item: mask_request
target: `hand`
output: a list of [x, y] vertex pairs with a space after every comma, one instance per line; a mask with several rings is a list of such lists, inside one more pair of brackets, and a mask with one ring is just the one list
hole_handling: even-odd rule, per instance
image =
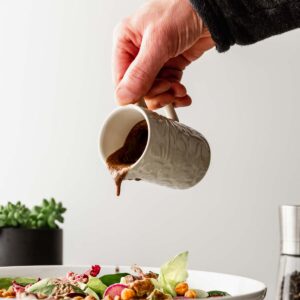
[[119, 104], [124, 105], [138, 102], [143, 96], [149, 109], [158, 109], [172, 102], [175, 107], [187, 106], [191, 104], [191, 99], [186, 90], [185, 86], [180, 82], [183, 74], [185, 67], [198, 58], [206, 51], [215, 45], [207, 28], [188, 0], [151, 0], [132, 16], [122, 21], [115, 31], [113, 53], [113, 74], [116, 86], [115, 93]]

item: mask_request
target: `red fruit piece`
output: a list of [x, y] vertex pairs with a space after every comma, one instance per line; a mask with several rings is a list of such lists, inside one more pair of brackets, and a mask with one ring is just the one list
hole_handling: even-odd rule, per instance
[[101, 267], [98, 265], [92, 265], [90, 269], [83, 274], [85, 274], [89, 276], [95, 277], [100, 273]]
[[124, 284], [116, 283], [117, 284], [110, 285], [105, 291], [103, 297], [107, 296], [111, 296], [113, 300], [115, 296], [121, 296], [121, 294], [122, 290], [128, 287], [128, 286]]
[[12, 284], [14, 292], [17, 294], [17, 293], [21, 293], [25, 292], [25, 287], [19, 284], [14, 281], [13, 282]]
[[94, 277], [95, 277], [100, 273], [101, 267], [98, 265], [93, 265], [91, 268], [90, 275]]

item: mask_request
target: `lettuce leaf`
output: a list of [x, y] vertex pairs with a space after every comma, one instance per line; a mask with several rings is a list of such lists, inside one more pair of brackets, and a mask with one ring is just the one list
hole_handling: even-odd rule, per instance
[[57, 279], [53, 278], [46, 278], [41, 280], [29, 287], [27, 287], [25, 291], [29, 293], [34, 293], [34, 294], [38, 293], [49, 296], [54, 292], [56, 288], [59, 288], [65, 285], [68, 285], [72, 291], [72, 292], [69, 293], [76, 293], [84, 295], [85, 294], [83, 290], [79, 287], [69, 283], [65, 284], [61, 282], [57, 283]]
[[56, 286], [53, 284], [51, 285], [44, 286], [44, 287], [39, 289], [38, 293], [44, 295], [50, 296], [53, 292]]
[[50, 278], [46, 278], [37, 282], [31, 286], [27, 288], [26, 287], [26, 292], [31, 293], [45, 293], [46, 295], [50, 295], [53, 290], [55, 286], [53, 283], [53, 280]]
[[20, 285], [25, 286], [29, 284], [33, 284], [37, 282], [37, 279], [24, 277], [10, 278], [6, 277], [8, 278], [0, 278], [0, 289], [8, 289], [13, 283], [13, 281], [17, 281], [15, 282]]
[[13, 279], [14, 278], [0, 278], [0, 289], [7, 289], [12, 285]]
[[120, 283], [122, 277], [129, 275], [129, 273], [116, 273], [114, 274], [109, 274], [101, 276], [100, 279], [104, 285], [109, 286], [116, 283]]
[[87, 282], [87, 287], [94, 291], [95, 293], [100, 294], [101, 298], [103, 295], [103, 294], [107, 287], [99, 278], [90, 276], [89, 279], [88, 284]]
[[93, 297], [97, 300], [98, 300], [100, 299], [97, 293], [92, 289], [88, 287], [86, 287], [86, 289], [84, 291], [85, 293]]
[[159, 283], [164, 292], [173, 296], [176, 296], [175, 287], [178, 283], [186, 281], [186, 280], [188, 276], [187, 268], [188, 256], [188, 252], [184, 252], [180, 254], [179, 254], [163, 265], [160, 269], [158, 280]]
[[213, 290], [214, 291], [209, 291], [208, 293], [209, 297], [219, 297], [230, 296], [230, 294], [227, 294], [229, 293], [223, 291]]
[[19, 277], [18, 277], [14, 279], [15, 282], [20, 285], [24, 286], [24, 287], [30, 284], [35, 284], [38, 280], [35, 278]]

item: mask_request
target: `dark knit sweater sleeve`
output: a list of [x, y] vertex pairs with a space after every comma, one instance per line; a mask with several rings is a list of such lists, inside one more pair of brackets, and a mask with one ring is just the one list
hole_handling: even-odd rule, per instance
[[218, 51], [222, 52], [228, 50], [230, 46], [235, 44], [246, 45], [251, 44], [269, 37], [278, 34], [300, 27], [300, 0], [190, 0], [194, 7], [203, 19], [210, 31], [213, 39], [216, 43]]

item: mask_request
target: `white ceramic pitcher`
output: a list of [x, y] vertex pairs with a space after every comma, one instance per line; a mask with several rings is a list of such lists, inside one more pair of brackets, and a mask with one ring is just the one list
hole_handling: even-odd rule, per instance
[[179, 122], [175, 111], [172, 105], [165, 107], [167, 118], [143, 107], [135, 105], [129, 105], [127, 106], [119, 107], [111, 113], [105, 122], [101, 131], [99, 144], [100, 152], [105, 164], [107, 157], [117, 150], [122, 147], [128, 134], [134, 125], [140, 121], [146, 120], [148, 127], [148, 141], [142, 156], [130, 167], [125, 179], [134, 179], [138, 178], [153, 183], [179, 189], [185, 189], [193, 186], [199, 182], [207, 172], [210, 162], [210, 150], [209, 145], [205, 138], [197, 131]]

